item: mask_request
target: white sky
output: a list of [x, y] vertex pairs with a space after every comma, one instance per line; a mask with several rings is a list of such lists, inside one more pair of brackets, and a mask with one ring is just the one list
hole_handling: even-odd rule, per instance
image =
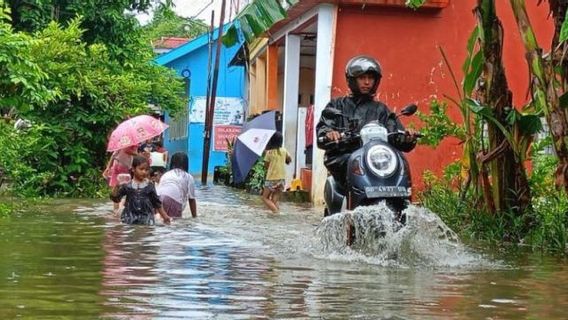
[[[210, 24], [211, 15], [211, 11], [215, 9], [215, 26], [218, 26], [220, 17], [220, 13], [222, 1], [220, 0], [174, 0], [175, 5], [174, 10], [178, 15], [185, 17], [195, 17], [203, 20], [206, 24]], [[226, 0], [225, 22], [229, 22], [229, 14], [232, 21], [234, 17], [237, 4], [241, 10], [246, 4], [253, 0]], [[147, 23], [150, 19], [150, 15], [137, 15], [138, 20], [143, 24]]]

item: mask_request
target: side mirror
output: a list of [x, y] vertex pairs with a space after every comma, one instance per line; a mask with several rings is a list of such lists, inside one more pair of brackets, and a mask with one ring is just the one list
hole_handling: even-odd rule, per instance
[[412, 104], [408, 105], [404, 108], [401, 110], [400, 115], [409, 116], [413, 115], [417, 110], [418, 108], [416, 104]]

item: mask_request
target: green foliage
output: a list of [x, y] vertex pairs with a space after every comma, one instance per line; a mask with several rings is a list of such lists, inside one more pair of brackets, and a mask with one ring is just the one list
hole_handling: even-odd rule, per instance
[[[286, 10], [289, 6], [298, 2], [298, 0], [274, 1], [256, 0], [253, 1], [247, 6], [235, 17], [234, 21], [237, 22], [240, 27], [239, 33], [241, 32], [246, 42], [251, 43], [256, 38], [265, 33], [272, 26], [276, 23], [286, 18], [287, 14]], [[222, 38], [222, 41], [225, 46], [230, 47], [238, 43], [238, 33], [236, 25], [234, 23]]]
[[[11, 9], [12, 24], [17, 31], [24, 31], [30, 33], [36, 32], [44, 29], [53, 21], [64, 25], [81, 16], [80, 28], [84, 30], [81, 40], [88, 44], [100, 43], [105, 45], [114, 59], [122, 60], [137, 55], [140, 48], [144, 43], [138, 21], [134, 17], [135, 12], [146, 12], [156, 5], [161, 5], [161, 1], [149, 0], [116, 0], [112, 1], [100, 0], [30, 0], [26, 1], [14, 0], [4, 0]], [[171, 6], [173, 1], [168, 0], [162, 5]]]
[[536, 247], [544, 250], [563, 253], [567, 253], [568, 237], [568, 200], [562, 191], [548, 192], [534, 201], [535, 211], [539, 213], [537, 216], [537, 228], [534, 228], [528, 237], [531, 244]]
[[532, 171], [530, 178], [531, 189], [538, 195], [546, 195], [550, 188], [550, 187], [554, 185], [555, 175], [554, 175], [558, 161], [557, 157], [554, 156], [545, 152], [546, 148], [551, 147], [552, 142], [549, 136], [548, 138], [533, 144], [531, 151], [531, 159], [533, 164]]
[[258, 193], [263, 190], [266, 174], [266, 169], [264, 159], [263, 157], [260, 157], [251, 169], [245, 181], [245, 188], [250, 191]]
[[432, 100], [430, 104], [430, 114], [425, 114], [418, 111], [417, 115], [424, 125], [420, 132], [424, 134], [424, 137], [420, 139], [419, 143], [431, 146], [436, 146], [446, 137], [454, 137], [462, 141], [466, 140], [466, 135], [464, 127], [451, 119], [447, 113], [447, 109], [448, 107], [446, 102], [437, 100]]
[[423, 5], [427, 0], [406, 0], [406, 6], [411, 7], [409, 8], [417, 9]]
[[19, 33], [14, 33], [11, 27], [7, 22], [7, 15], [1, 9], [0, 11], [4, 15], [0, 15], [0, 112], [7, 113], [12, 108], [29, 108], [33, 105], [45, 105], [54, 98], [54, 93], [45, 87], [44, 82], [48, 75], [41, 69], [35, 61], [31, 47], [38, 42], [28, 35]]
[[6, 217], [10, 215], [13, 211], [13, 209], [11, 205], [9, 204], [0, 202], [0, 218]]
[[562, 43], [568, 40], [568, 12], [567, 10], [564, 21], [562, 24], [559, 40], [560, 43]]
[[208, 28], [207, 24], [199, 20], [181, 17], [175, 14], [175, 13], [169, 6], [159, 6], [155, 11], [152, 21], [147, 25], [143, 27], [145, 37], [149, 39], [150, 41], [158, 39], [162, 37], [176, 37], [193, 38], [203, 33], [207, 32]]
[[[91, 160], [88, 156], [89, 151], [85, 145], [76, 145], [61, 147], [58, 143], [61, 132], [58, 126], [34, 123], [32, 127], [24, 131], [17, 131], [7, 124], [0, 123], [0, 143], [3, 156], [0, 160], [0, 166], [5, 172], [12, 188], [18, 195], [26, 197], [44, 196], [57, 194], [78, 196], [83, 195], [98, 196], [104, 188], [103, 182], [100, 178], [100, 169], [91, 166]], [[62, 158], [60, 152], [73, 157], [67, 165], [62, 165]]]
[[26, 196], [42, 195], [99, 196], [103, 183], [100, 172], [106, 161], [106, 137], [116, 125], [127, 117], [149, 112], [148, 103], [152, 103], [173, 114], [185, 107], [183, 96], [183, 83], [172, 70], [151, 63], [153, 55], [149, 45], [140, 46], [133, 55], [115, 59], [106, 45], [99, 43], [89, 45], [82, 40], [83, 33], [81, 19], [74, 19], [65, 29], [54, 22], [32, 36], [15, 31], [0, 22], [0, 47], [8, 49], [0, 51], [0, 60], [8, 61], [7, 67], [0, 67], [0, 111], [4, 114], [13, 109], [18, 116], [33, 121], [32, 129], [17, 133], [8, 126], [0, 135], [5, 142], [0, 144], [1, 162], [12, 182], [15, 190]]
[[533, 204], [533, 211], [527, 214], [534, 217], [534, 222], [530, 229], [526, 228], [525, 224], [527, 216], [518, 216], [513, 211], [493, 214], [483, 209], [479, 199], [476, 195], [469, 191], [462, 197], [457, 187], [459, 183], [459, 175], [456, 170], [460, 166], [454, 163], [447, 167], [442, 178], [437, 177], [431, 172], [424, 173], [425, 189], [419, 196], [422, 204], [440, 216], [449, 227], [459, 232], [460, 237], [474, 241], [484, 241], [496, 244], [501, 244], [505, 241], [515, 244], [524, 244], [536, 249], [554, 252], [567, 253], [568, 235], [568, 200], [561, 191], [554, 191], [554, 183], [552, 173], [555, 169], [554, 156], [541, 155], [533, 159], [534, 167], [531, 182], [534, 199]]

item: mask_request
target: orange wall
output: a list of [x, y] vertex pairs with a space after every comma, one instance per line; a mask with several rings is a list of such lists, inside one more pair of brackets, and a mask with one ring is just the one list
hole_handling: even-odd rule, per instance
[[267, 109], [276, 110], [281, 110], [281, 104], [278, 99], [278, 64], [279, 60], [278, 53], [278, 46], [274, 44], [268, 46], [267, 51], [267, 71], [266, 82], [267, 90], [266, 88], [267, 96]]
[[[338, 12], [332, 93], [334, 97], [348, 93], [344, 75], [345, 65], [352, 56], [359, 54], [367, 54], [376, 57], [383, 67], [383, 77], [378, 93], [378, 99], [386, 103], [394, 111], [411, 102], [417, 102], [421, 112], [428, 112], [429, 101], [434, 97], [442, 98], [446, 95], [457, 97], [455, 88], [437, 46], [443, 46], [454, 71], [461, 82], [461, 67], [466, 54], [466, 42], [475, 24], [475, 18], [472, 12], [477, 0], [451, 0], [450, 5], [442, 10], [424, 10], [416, 12], [405, 8], [401, 8], [351, 7], [341, 7]], [[497, 11], [502, 20], [505, 31], [504, 53], [507, 75], [510, 87], [513, 92], [515, 104], [520, 105], [525, 101], [528, 83], [527, 65], [524, 56], [524, 51], [508, 1], [498, 1]], [[422, 173], [426, 170], [432, 170], [439, 173], [447, 164], [461, 157], [461, 150], [456, 140], [446, 138], [436, 150], [426, 147], [419, 146], [408, 156], [416, 188], [422, 189]], [[552, 20], [547, 20], [548, 6], [544, 4], [538, 7], [531, 1], [527, 1], [527, 9], [541, 46], [549, 48], [553, 30]], [[457, 108], [452, 108], [451, 115], [458, 122], [461, 118]], [[415, 117], [402, 120], [405, 124], [418, 121]]]

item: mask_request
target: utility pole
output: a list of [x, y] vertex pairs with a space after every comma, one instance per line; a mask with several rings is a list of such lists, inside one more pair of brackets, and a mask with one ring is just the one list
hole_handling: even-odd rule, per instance
[[212, 45], [214, 36], [214, 20], [215, 12], [213, 9], [211, 12], [211, 20], [209, 29], [208, 40], [208, 55], [207, 78], [206, 101], [206, 118], [209, 111], [210, 102], [211, 94], [211, 75], [212, 71], [211, 68], [213, 56], [212, 57], [213, 51]]
[[220, 54], [222, 43], [222, 38], [225, 13], [226, 0], [222, 0], [220, 20], [218, 31], [218, 35], [216, 47], [215, 64], [213, 75], [213, 80], [211, 88], [211, 97], [206, 111], [205, 130], [203, 154], [202, 173], [201, 181], [203, 185], [207, 185], [208, 165], [210, 152], [212, 131], [217, 87], [220, 58]]

